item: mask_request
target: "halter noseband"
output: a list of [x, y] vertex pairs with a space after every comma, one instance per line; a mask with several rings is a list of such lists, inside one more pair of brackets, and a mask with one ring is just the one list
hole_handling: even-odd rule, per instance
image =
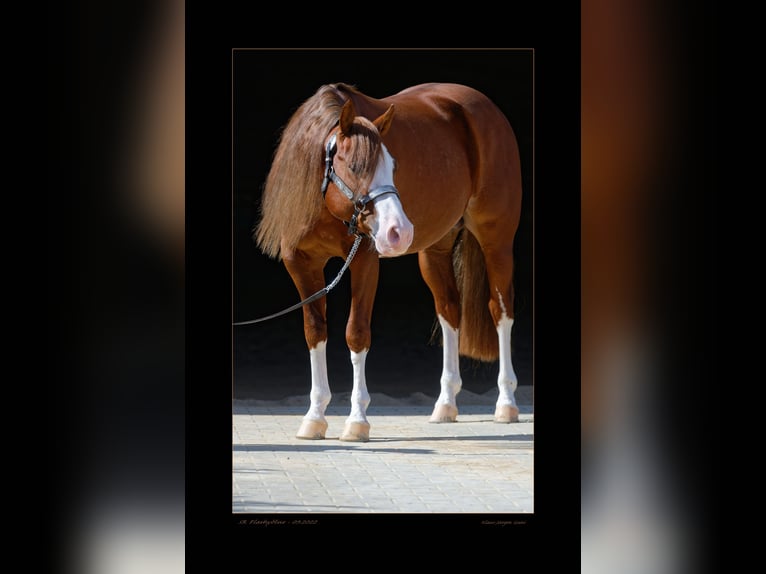
[[321, 191], [324, 199], [330, 181], [332, 181], [337, 187], [353, 204], [355, 210], [350, 221], [342, 221], [349, 227], [349, 235], [365, 236], [358, 231], [358, 220], [360, 215], [366, 208], [367, 204], [374, 201], [384, 195], [391, 194], [399, 195], [397, 189], [392, 185], [384, 185], [371, 189], [366, 195], [354, 200], [355, 194], [350, 188], [335, 172], [332, 163], [334, 154], [337, 150], [336, 141], [336, 134], [333, 134], [328, 141], [326, 148], [325, 159], [325, 168]]

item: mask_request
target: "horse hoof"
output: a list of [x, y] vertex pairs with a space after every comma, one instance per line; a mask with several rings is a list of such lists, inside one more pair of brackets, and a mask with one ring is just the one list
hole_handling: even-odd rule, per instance
[[457, 407], [445, 404], [436, 405], [429, 421], [430, 423], [447, 423], [456, 422], [458, 413]]
[[326, 421], [310, 420], [304, 420], [301, 425], [297, 434], [296, 433], [296, 438], [310, 440], [319, 440], [324, 439], [328, 424]]
[[494, 417], [495, 422], [500, 423], [507, 423], [518, 422], [519, 409], [516, 406], [508, 405], [497, 406]]
[[370, 424], [363, 422], [353, 422], [351, 423], [346, 423], [342, 435], [339, 437], [341, 441], [356, 442], [369, 442], [369, 434]]

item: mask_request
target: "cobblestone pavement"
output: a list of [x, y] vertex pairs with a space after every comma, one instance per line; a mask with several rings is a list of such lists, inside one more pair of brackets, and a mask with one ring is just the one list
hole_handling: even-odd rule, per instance
[[371, 424], [370, 441], [366, 443], [350, 443], [337, 440], [348, 414], [348, 401], [335, 396], [327, 411], [328, 429], [325, 441], [298, 440], [295, 435], [308, 405], [308, 397], [294, 397], [285, 404], [262, 401], [235, 401], [233, 405], [233, 513], [530, 513], [534, 511], [533, 415], [531, 388], [519, 387], [517, 398], [521, 411], [518, 423], [500, 424], [493, 422], [494, 401], [492, 396], [474, 395], [473, 404], [461, 404], [462, 392], [458, 398], [459, 414], [457, 423], [437, 424], [429, 423], [433, 400], [425, 397], [416, 404], [397, 404], [374, 397], [367, 417]]

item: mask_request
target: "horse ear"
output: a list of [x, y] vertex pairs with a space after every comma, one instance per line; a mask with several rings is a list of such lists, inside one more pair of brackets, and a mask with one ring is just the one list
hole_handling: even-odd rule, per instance
[[348, 99], [341, 109], [339, 124], [341, 133], [345, 135], [349, 135], [353, 121], [356, 116], [356, 112], [352, 100]]
[[382, 138], [386, 133], [390, 127], [393, 118], [394, 112], [394, 105], [392, 104], [385, 113], [378, 117], [373, 123], [376, 127]]

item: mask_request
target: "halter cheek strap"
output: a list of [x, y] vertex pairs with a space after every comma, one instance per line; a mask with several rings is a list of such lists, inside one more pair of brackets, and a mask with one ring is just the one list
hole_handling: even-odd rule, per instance
[[349, 200], [353, 201], [354, 197], [354, 193], [335, 172], [332, 164], [333, 158], [337, 150], [336, 141], [336, 134], [333, 134], [328, 141], [325, 156], [325, 168], [323, 181], [321, 189], [324, 199], [329, 182], [332, 181], [338, 188]]
[[335, 172], [332, 163], [334, 155], [337, 151], [336, 140], [336, 133], [329, 138], [326, 148], [325, 159], [325, 168], [321, 191], [324, 199], [330, 181], [332, 181], [336, 186], [349, 200], [353, 202], [355, 209], [350, 221], [343, 221], [349, 227], [349, 235], [365, 236], [358, 229], [358, 223], [359, 217], [366, 208], [367, 204], [373, 202], [384, 195], [390, 194], [399, 195], [397, 189], [392, 185], [384, 185], [371, 189], [367, 194], [355, 200], [355, 194], [350, 188]]

